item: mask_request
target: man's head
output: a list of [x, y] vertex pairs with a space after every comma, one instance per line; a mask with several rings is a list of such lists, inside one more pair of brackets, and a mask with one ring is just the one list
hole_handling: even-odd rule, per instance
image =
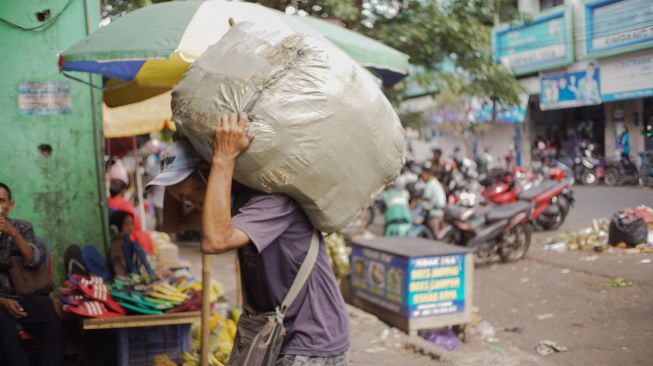
[[202, 208], [206, 189], [208, 173], [208, 168], [204, 167], [200, 167], [202, 159], [195, 151], [187, 140], [178, 140], [171, 145], [162, 153], [161, 160], [161, 171], [154, 179], [147, 184], [146, 188], [156, 185], [165, 186], [167, 191], [176, 199], [182, 201], [189, 201], [198, 208]]
[[115, 232], [121, 235], [131, 235], [133, 231], [133, 219], [132, 215], [128, 212], [119, 210], [111, 214], [109, 218], [110, 226], [114, 228]]
[[432, 148], [433, 158], [435, 160], [439, 160], [442, 155], [442, 150], [438, 148], [434, 148], [433, 150]]
[[431, 179], [433, 176], [431, 169], [432, 169], [432, 166], [430, 162], [425, 162], [422, 166], [421, 168], [420, 177], [425, 182]]
[[7, 184], [0, 182], [0, 216], [7, 217], [10, 211], [13, 209], [14, 205], [12, 198], [11, 190]]
[[117, 179], [111, 179], [110, 184], [110, 196], [113, 197], [120, 195], [126, 190], [127, 186], [127, 185], [124, 181]]

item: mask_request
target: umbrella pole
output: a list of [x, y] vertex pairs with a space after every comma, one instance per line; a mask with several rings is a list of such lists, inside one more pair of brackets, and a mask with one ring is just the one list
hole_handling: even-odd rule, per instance
[[210, 330], [209, 326], [210, 304], [210, 256], [206, 254], [202, 254], [202, 297], [201, 320], [201, 345], [200, 356], [201, 366], [209, 366], [209, 346]]

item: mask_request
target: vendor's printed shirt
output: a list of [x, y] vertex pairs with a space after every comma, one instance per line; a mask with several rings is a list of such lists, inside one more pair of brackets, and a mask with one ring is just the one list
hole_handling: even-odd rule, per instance
[[[5, 233], [0, 233], [0, 296], [11, 296], [15, 295], [14, 288], [8, 273], [9, 266], [11, 265], [11, 256], [20, 256], [17, 245], [12, 237]], [[13, 225], [21, 235], [33, 248], [34, 262], [28, 262], [24, 259], [24, 266], [34, 268], [39, 267], [41, 256], [41, 251], [36, 243], [36, 237], [31, 223], [27, 221], [8, 219], [9, 223]]]
[[[297, 204], [287, 196], [275, 194], [263, 194], [243, 188], [244, 192], [239, 192], [234, 202], [233, 226], [247, 234], [253, 244], [241, 250], [243, 286], [245, 290], [247, 303], [260, 312], [271, 311], [282, 302], [292, 284], [309, 248], [313, 232], [311, 223]], [[306, 283], [287, 313], [284, 322], [287, 332], [281, 351], [282, 354], [321, 357], [332, 357], [346, 352], [349, 347], [349, 328], [348, 317], [343, 298], [336, 284], [334, 275], [329, 263], [327, 253], [323, 242], [321, 241], [319, 254], [314, 267]]]

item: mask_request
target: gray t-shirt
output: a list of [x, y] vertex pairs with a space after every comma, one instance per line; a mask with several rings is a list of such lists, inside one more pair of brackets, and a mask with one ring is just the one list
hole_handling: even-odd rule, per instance
[[[243, 188], [234, 199], [234, 209], [233, 226], [247, 234], [253, 244], [240, 251], [243, 273], [243, 285], [248, 295], [247, 302], [260, 312], [271, 311], [282, 302], [292, 284], [309, 248], [313, 230], [310, 222], [295, 202], [286, 196], [275, 194], [263, 194]], [[293, 304], [289, 308], [284, 321], [287, 332], [281, 352], [283, 354], [322, 357], [330, 357], [344, 353], [349, 349], [349, 323], [344, 301], [338, 288], [322, 240], [317, 261], [306, 283]]]

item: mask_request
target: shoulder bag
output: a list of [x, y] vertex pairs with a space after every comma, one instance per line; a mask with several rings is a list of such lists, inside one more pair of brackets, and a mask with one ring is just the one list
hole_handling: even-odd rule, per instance
[[245, 307], [245, 311], [239, 321], [233, 349], [227, 366], [274, 366], [278, 358], [286, 331], [283, 324], [285, 315], [288, 309], [292, 304], [308, 278], [315, 264], [319, 250], [319, 239], [317, 233], [313, 233], [310, 246], [306, 256], [290, 288], [281, 305], [276, 307], [274, 311], [256, 314], [252, 309]]

